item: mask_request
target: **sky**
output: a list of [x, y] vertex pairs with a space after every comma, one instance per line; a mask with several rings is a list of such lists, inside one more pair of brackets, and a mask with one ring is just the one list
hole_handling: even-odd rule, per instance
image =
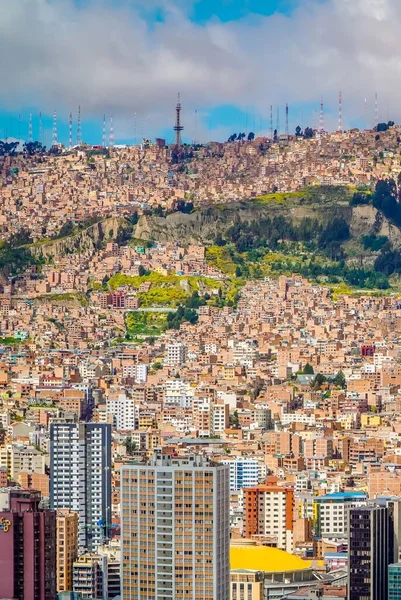
[[0, 101], [0, 138], [28, 139], [30, 114], [32, 114], [33, 138], [39, 140], [39, 113], [42, 112], [43, 140], [49, 146], [52, 142], [53, 114], [57, 113], [58, 141], [69, 143], [69, 112], [73, 114], [73, 138], [75, 142], [78, 106], [81, 106], [83, 140], [93, 144], [101, 144], [104, 114], [109, 129], [110, 115], [113, 115], [116, 143], [134, 143], [145, 137], [165, 137], [168, 143], [172, 141], [177, 95], [180, 91], [184, 141], [226, 140], [232, 133], [242, 131], [265, 135], [270, 132], [270, 106], [273, 106], [273, 123], [285, 132], [285, 104], [289, 104], [289, 129], [318, 125], [321, 100], [324, 104], [324, 123], [327, 130], [336, 130], [338, 121], [338, 94], [342, 93], [344, 127], [373, 125], [375, 120], [375, 93], [378, 98], [379, 120], [401, 120], [400, 90], [401, 86], [401, 0], [11, 0], [0, 0], [0, 76], [2, 83]]

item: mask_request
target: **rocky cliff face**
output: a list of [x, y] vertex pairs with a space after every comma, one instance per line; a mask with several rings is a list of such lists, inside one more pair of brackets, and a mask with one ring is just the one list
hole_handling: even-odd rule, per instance
[[244, 222], [260, 221], [260, 219], [282, 215], [292, 219], [296, 222], [305, 217], [313, 218], [326, 223], [335, 216], [342, 215], [350, 222], [352, 215], [352, 210], [346, 205], [339, 205], [325, 206], [301, 204], [289, 206], [282, 204], [233, 203], [218, 207], [209, 207], [197, 210], [191, 214], [175, 213], [171, 214], [166, 217], [146, 216], [141, 216], [134, 232], [134, 237], [141, 240], [167, 241], [179, 243], [206, 243], [214, 239], [218, 232], [222, 233], [237, 220]]
[[131, 231], [132, 227], [130, 223], [122, 218], [111, 217], [92, 225], [86, 229], [68, 237], [49, 241], [30, 246], [29, 249], [33, 257], [38, 258], [42, 255], [47, 258], [51, 256], [55, 258], [68, 254], [77, 253], [84, 253], [88, 252], [92, 253], [104, 243], [118, 239]]

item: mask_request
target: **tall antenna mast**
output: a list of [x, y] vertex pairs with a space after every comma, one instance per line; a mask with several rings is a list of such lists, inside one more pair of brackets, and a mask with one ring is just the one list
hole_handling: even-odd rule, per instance
[[276, 123], [277, 136], [281, 135], [280, 134], [280, 110], [279, 105], [277, 108]]
[[273, 107], [274, 106], [270, 105], [270, 139], [272, 142], [274, 134], [273, 121]]
[[337, 129], [340, 134], [343, 130], [343, 126], [342, 107], [342, 93], [340, 90], [338, 98], [338, 105], [339, 103], [338, 110], [338, 127]]
[[103, 123], [102, 140], [102, 145], [105, 149], [106, 145], [106, 116], [104, 113]]
[[194, 118], [194, 126], [195, 124], [194, 131], [194, 136], [193, 143], [196, 144], [198, 143], [197, 135], [198, 133], [198, 111], [199, 110], [195, 109]]
[[375, 96], [375, 124], [376, 128], [379, 122], [379, 117], [378, 100], [378, 95], [376, 91]]
[[110, 148], [113, 148], [114, 146], [115, 138], [114, 134], [113, 115], [111, 115], [110, 118], [110, 129], [109, 140], [109, 144]]
[[69, 148], [72, 149], [73, 141], [72, 134], [73, 136], [73, 127], [72, 116], [72, 112], [70, 112], [69, 119]]
[[321, 97], [320, 110], [319, 129], [320, 133], [323, 133], [324, 129], [324, 109], [323, 96]]
[[32, 143], [33, 141], [33, 132], [32, 117], [32, 113], [30, 113], [29, 122], [29, 123], [28, 142]]
[[40, 143], [44, 144], [43, 137], [43, 127], [42, 118], [42, 114], [40, 111], [39, 116], [39, 139]]
[[58, 143], [58, 139], [57, 120], [57, 115], [56, 111], [54, 111], [53, 120], [53, 146], [57, 144]]
[[176, 134], [176, 144], [179, 148], [180, 147], [182, 143], [181, 134], [184, 128], [181, 124], [181, 112], [182, 108], [180, 100], [180, 93], [178, 93], [178, 99], [176, 107], [176, 120], [174, 128], [174, 130]]
[[138, 144], [137, 143], [137, 114], [135, 111], [134, 116], [134, 145]]
[[286, 105], [286, 135], [288, 139], [289, 133], [289, 107], [287, 102]]
[[82, 143], [82, 132], [81, 113], [81, 106], [79, 106], [78, 109], [77, 131], [77, 144], [79, 147]]

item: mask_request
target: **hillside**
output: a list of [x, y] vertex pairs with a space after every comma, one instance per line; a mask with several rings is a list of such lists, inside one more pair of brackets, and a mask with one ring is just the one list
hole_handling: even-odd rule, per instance
[[249, 223], [258, 222], [262, 219], [282, 216], [298, 224], [304, 219], [315, 219], [324, 226], [336, 217], [343, 217], [349, 225], [353, 239], [369, 234], [373, 229], [378, 236], [387, 236], [395, 247], [401, 247], [401, 230], [391, 223], [386, 217], [370, 204], [350, 206], [350, 200], [356, 189], [341, 187], [316, 187], [297, 192], [265, 195], [246, 202], [238, 202], [201, 208], [189, 214], [175, 212], [164, 217], [144, 215], [140, 217], [134, 231], [134, 238], [163, 242], [170, 241], [178, 243], [200, 243], [209, 244], [219, 233], [223, 235], [234, 222]]

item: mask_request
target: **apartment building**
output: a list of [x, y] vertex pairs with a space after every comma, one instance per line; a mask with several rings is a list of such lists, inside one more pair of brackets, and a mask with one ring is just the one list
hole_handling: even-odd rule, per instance
[[65, 509], [78, 513], [79, 519], [78, 538], [80, 551], [86, 550], [93, 551], [108, 538], [111, 524], [111, 424], [86, 423], [66, 420], [59, 420], [52, 423], [50, 429], [50, 506], [56, 510]]
[[58, 593], [72, 590], [72, 584], [73, 564], [77, 557], [78, 553], [78, 517], [77, 513], [70, 512], [67, 510], [61, 510], [57, 513], [56, 524], [56, 563], [57, 591]]
[[244, 509], [245, 529], [245, 537], [250, 538], [254, 535], [264, 535], [275, 538], [278, 548], [292, 553], [293, 547], [294, 503], [293, 489], [277, 486], [277, 479], [273, 477], [268, 477], [265, 485], [260, 485], [245, 489], [245, 505]]
[[145, 598], [160, 600], [177, 600], [190, 597], [194, 600], [229, 600], [229, 466], [214, 464], [200, 456], [194, 455], [183, 458], [173, 458], [169, 455], [163, 455], [159, 450], [154, 453], [148, 465], [124, 465], [121, 470], [122, 600], [139, 600]]

